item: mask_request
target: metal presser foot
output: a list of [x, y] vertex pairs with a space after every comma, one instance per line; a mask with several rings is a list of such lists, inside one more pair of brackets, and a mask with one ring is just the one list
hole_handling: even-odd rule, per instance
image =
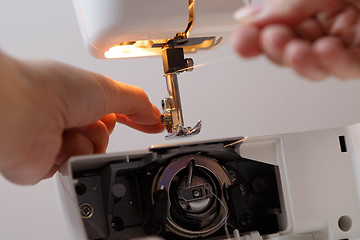
[[198, 122], [193, 128], [184, 126], [179, 89], [177, 76], [180, 72], [187, 71], [191, 71], [193, 68], [193, 59], [184, 59], [184, 55], [183, 48], [164, 47], [162, 51], [163, 63], [169, 97], [162, 100], [162, 105], [163, 113], [161, 119], [162, 124], [166, 126], [168, 133], [166, 139], [180, 138], [198, 134], [201, 129], [201, 121]]

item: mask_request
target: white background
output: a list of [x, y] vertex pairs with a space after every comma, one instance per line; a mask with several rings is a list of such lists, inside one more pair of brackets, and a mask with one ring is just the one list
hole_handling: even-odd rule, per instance
[[[212, 62], [214, 63], [196, 69], [191, 73], [184, 73], [179, 76], [184, 116], [187, 125], [193, 125], [201, 118], [204, 123], [202, 133], [190, 141], [246, 135], [260, 135], [343, 126], [360, 122], [360, 112], [358, 108], [360, 81], [342, 81], [332, 79], [319, 83], [310, 82], [297, 76], [291, 70], [279, 68], [263, 58], [247, 61], [236, 57], [229, 45], [224, 45], [213, 50], [192, 55], [196, 64]], [[114, 79], [140, 86], [147, 92], [151, 100], [160, 108], [160, 100], [167, 95], [160, 57], [130, 60], [96, 60], [87, 53], [83, 44], [70, 0], [14, 0], [8, 1], [0, 0], [0, 49], [16, 57], [23, 58], [50, 58], [108, 75]], [[53, 180], [48, 180], [31, 187], [15, 186], [0, 177], [0, 239], [50, 239], [54, 240], [67, 238], [60, 217]], [[151, 145], [166, 144], [164, 134], [154, 135], [142, 134], [123, 126], [117, 126], [110, 143], [109, 152], [143, 149]]]

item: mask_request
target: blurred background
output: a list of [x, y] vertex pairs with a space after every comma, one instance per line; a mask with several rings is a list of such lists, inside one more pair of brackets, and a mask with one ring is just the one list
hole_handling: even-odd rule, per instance
[[[145, 149], [153, 145], [224, 138], [229, 137], [263, 135], [345, 126], [360, 122], [360, 112], [357, 106], [360, 101], [360, 80], [341, 81], [336, 78], [321, 82], [311, 82], [296, 75], [292, 70], [279, 68], [262, 57], [251, 60], [244, 60], [235, 55], [230, 46], [226, 43], [214, 49], [191, 55], [196, 64], [210, 63], [202, 67], [196, 68], [192, 73], [183, 73], [179, 77], [184, 118], [187, 126], [193, 126], [199, 119], [203, 120], [203, 128], [201, 134], [190, 139], [165, 141], [165, 133], [154, 135], [147, 135], [118, 124], [110, 140], [108, 152], [114, 152]], [[97, 60], [90, 56], [83, 44], [71, 1], [57, 0], [14, 0], [10, 1], [0, 0], [0, 50], [19, 58], [46, 58], [68, 63], [92, 71], [105, 74], [117, 80], [142, 87], [148, 94], [153, 103], [160, 107], [160, 102], [167, 94], [161, 59], [157, 57], [126, 60]], [[54, 240], [67, 239], [60, 215], [53, 178], [30, 187], [17, 186], [0, 177], [0, 239], [28, 240], [50, 239]]]

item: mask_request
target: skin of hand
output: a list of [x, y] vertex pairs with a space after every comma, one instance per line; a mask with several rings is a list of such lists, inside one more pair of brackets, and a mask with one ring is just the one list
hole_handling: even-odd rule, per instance
[[112, 80], [108, 77], [52, 61], [23, 61], [12, 58], [0, 52], [0, 110], [2, 114], [0, 125], [0, 171], [4, 177], [15, 183], [25, 185], [34, 184], [53, 175], [61, 164], [65, 162], [70, 156], [105, 152], [110, 134], [114, 128], [116, 121], [143, 132], [150, 133], [157, 133], [163, 131], [164, 127], [160, 124], [160, 112], [149, 100], [143, 89]]
[[236, 12], [234, 16], [238, 20], [239, 24], [232, 37], [232, 43], [237, 53], [245, 57], [254, 57], [263, 53], [276, 64], [291, 67], [301, 75], [313, 80], [322, 80], [329, 76], [335, 76], [342, 79], [356, 78], [360, 77], [360, 1], [356, 0], [265, 0], [264, 3], [242, 8]]

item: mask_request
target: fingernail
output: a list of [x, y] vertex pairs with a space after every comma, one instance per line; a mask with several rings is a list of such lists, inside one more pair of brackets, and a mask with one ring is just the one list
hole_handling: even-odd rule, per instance
[[264, 4], [259, 4], [255, 5], [247, 7], [243, 7], [234, 12], [234, 19], [238, 21], [242, 21], [253, 16], [254, 16], [263, 11], [264, 7]]

